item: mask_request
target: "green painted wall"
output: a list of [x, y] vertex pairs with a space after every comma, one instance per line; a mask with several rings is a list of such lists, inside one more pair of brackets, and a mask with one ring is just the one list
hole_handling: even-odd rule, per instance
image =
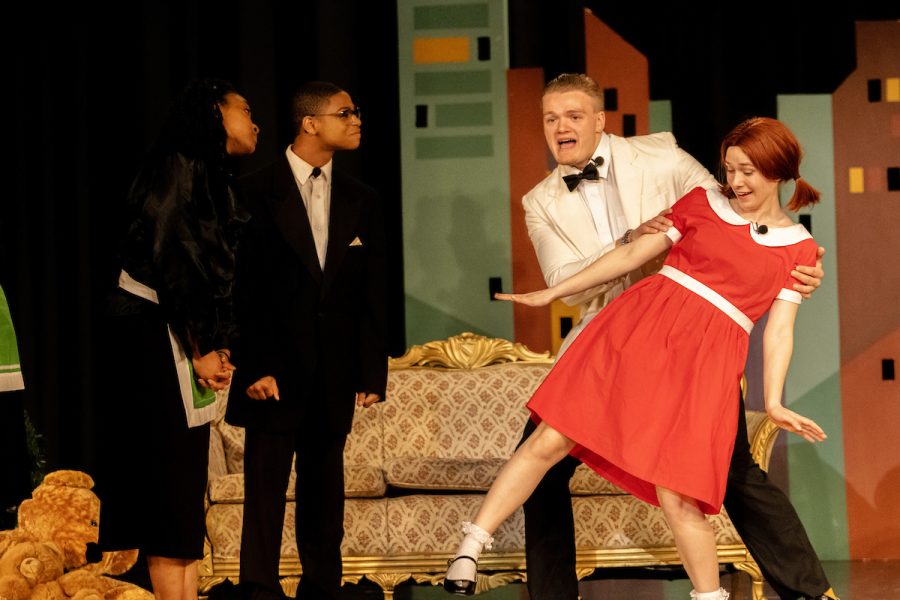
[[654, 133], [667, 131], [670, 132], [673, 130], [671, 101], [667, 100], [659, 100], [655, 101], [650, 101], [649, 108], [649, 133]]
[[[817, 207], [800, 211], [811, 215], [813, 237], [827, 250], [823, 262], [826, 277], [812, 299], [801, 305], [795, 328], [795, 348], [785, 392], [786, 404], [796, 411], [817, 421], [830, 437], [825, 442], [814, 446], [795, 435], [787, 435], [791, 498], [807, 529], [814, 546], [823, 560], [849, 559], [840, 387], [840, 377], [837, 249], [835, 221], [834, 160], [831, 95], [782, 95], [777, 98], [778, 118], [787, 124], [797, 136], [805, 152], [800, 174], [823, 194]], [[785, 201], [794, 190], [791, 184], [783, 189]]]
[[[514, 336], [511, 305], [489, 300], [489, 278], [501, 277], [505, 289], [511, 289], [511, 265], [506, 71], [508, 67], [507, 8], [505, 0], [457, 2], [428, 0], [398, 0], [403, 221], [407, 340], [409, 346], [468, 331], [510, 339]], [[471, 59], [464, 63], [414, 64], [412, 49], [415, 38], [469, 37]], [[490, 44], [490, 59], [479, 56], [479, 37]]]

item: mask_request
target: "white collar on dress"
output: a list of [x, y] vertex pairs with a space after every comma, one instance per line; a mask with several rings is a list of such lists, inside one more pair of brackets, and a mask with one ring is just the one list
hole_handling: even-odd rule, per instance
[[758, 244], [770, 247], [778, 247], [792, 245], [812, 237], [802, 224], [796, 224], [785, 227], [768, 227], [767, 233], [761, 234], [756, 232], [751, 222], [743, 218], [733, 210], [727, 198], [718, 189], [710, 189], [706, 191], [709, 205], [720, 218], [731, 225], [747, 225], [752, 239]]

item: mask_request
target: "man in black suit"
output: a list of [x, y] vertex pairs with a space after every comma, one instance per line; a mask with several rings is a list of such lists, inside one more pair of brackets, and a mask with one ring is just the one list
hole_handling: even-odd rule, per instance
[[235, 375], [226, 421], [246, 428], [244, 469], [245, 495], [241, 551], [241, 589], [253, 598], [283, 597], [277, 573], [291, 457], [296, 453], [296, 537], [303, 570], [297, 598], [337, 598], [342, 572], [340, 547], [343, 536], [343, 450], [356, 405], [367, 407], [383, 398], [387, 376], [385, 264], [385, 242], [378, 194], [361, 182], [332, 168], [335, 151], [356, 149], [360, 143], [361, 116], [348, 93], [328, 82], [314, 82], [303, 85], [292, 100], [295, 140], [278, 161], [245, 179], [243, 189], [252, 216], [239, 251], [235, 290], [235, 307], [241, 334], [234, 351]]

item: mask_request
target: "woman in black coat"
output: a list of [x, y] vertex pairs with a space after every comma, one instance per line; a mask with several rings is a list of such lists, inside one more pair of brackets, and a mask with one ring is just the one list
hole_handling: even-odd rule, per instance
[[101, 421], [104, 425], [97, 489], [102, 502], [100, 544], [103, 550], [138, 548], [146, 559], [156, 598], [182, 600], [197, 597], [197, 560], [202, 558], [204, 531], [203, 501], [207, 476], [209, 423], [215, 415], [215, 392], [228, 386], [233, 368], [229, 349], [234, 333], [231, 294], [238, 232], [246, 218], [237, 205], [231, 183], [231, 158], [254, 152], [259, 128], [252, 122], [248, 102], [227, 82], [207, 78], [190, 84], [173, 106], [158, 141], [133, 182], [128, 198], [128, 229], [121, 247], [118, 286], [110, 296], [106, 321]]

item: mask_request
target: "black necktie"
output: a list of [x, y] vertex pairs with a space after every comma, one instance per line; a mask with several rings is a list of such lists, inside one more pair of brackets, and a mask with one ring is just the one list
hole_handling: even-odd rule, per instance
[[314, 178], [318, 177], [321, 173], [321, 169], [318, 167], [314, 167], [311, 173], [311, 177]]
[[603, 156], [598, 156], [588, 163], [580, 173], [563, 176], [563, 179], [569, 191], [571, 192], [577, 187], [581, 180], [598, 180], [599, 178], [597, 167], [603, 164]]

